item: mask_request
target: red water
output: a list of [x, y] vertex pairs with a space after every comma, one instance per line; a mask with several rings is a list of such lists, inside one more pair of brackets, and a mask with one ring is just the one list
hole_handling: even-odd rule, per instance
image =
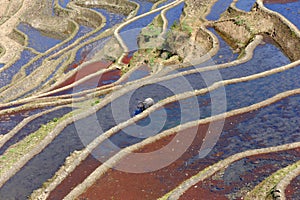
[[[204, 137], [208, 128], [208, 124], [200, 125], [201, 126], [187, 129], [178, 133], [180, 139], [177, 140], [182, 142], [186, 140], [192, 140], [192, 143], [184, 153], [184, 154], [171, 164], [165, 167], [152, 172], [138, 173], [132, 173], [120, 171], [113, 169], [109, 170], [105, 175], [96, 181], [94, 185], [89, 188], [85, 193], [81, 195], [79, 199], [121, 199], [125, 196], [129, 199], [156, 199], [162, 196], [171, 190], [183, 181], [194, 175], [200, 170], [215, 162], [218, 158], [222, 153], [216, 155], [216, 160], [207, 160], [200, 163], [196, 162], [194, 163], [192, 168], [187, 168], [186, 164], [188, 160], [198, 154]], [[160, 140], [152, 144], [146, 146], [136, 152], [137, 153], [143, 153], [152, 152], [165, 146], [171, 142], [174, 138], [174, 135]], [[230, 118], [226, 120], [225, 130], [231, 127], [250, 114], [246, 114], [244, 115]], [[123, 164], [127, 162], [128, 167], [134, 169], [134, 160], [129, 157], [123, 158]], [[143, 160], [138, 160], [139, 163], [143, 163], [143, 165], [146, 169], [152, 158], [147, 157]], [[171, 154], [161, 154], [158, 159], [164, 159], [171, 156]], [[196, 130], [194, 128], [198, 128], [196, 137], [194, 138], [192, 133]], [[213, 129], [211, 134], [213, 135]]]
[[112, 63], [113, 62], [98, 61], [85, 66], [82, 68], [72, 76], [69, 78], [63, 83], [57, 86], [55, 89], [59, 88], [64, 87], [73, 83], [91, 74], [98, 72], [99, 70], [108, 68]]
[[63, 199], [71, 190], [73, 188], [80, 183], [91, 173], [101, 164], [98, 160], [94, 159], [93, 156], [89, 155], [85, 161], [85, 165], [79, 165], [61, 184], [56, 187], [54, 191], [51, 192], [48, 198], [49, 199], [54, 200]]
[[132, 57], [132, 55], [128, 54], [122, 58], [122, 63], [126, 64], [130, 64], [129, 63]]

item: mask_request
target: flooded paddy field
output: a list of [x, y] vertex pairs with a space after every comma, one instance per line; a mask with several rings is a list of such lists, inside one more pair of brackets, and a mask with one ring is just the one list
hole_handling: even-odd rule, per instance
[[232, 2], [232, 0], [226, 0], [224, 1], [216, 1], [216, 3], [212, 6], [211, 11], [206, 17], [207, 20], [217, 20], [219, 19], [221, 14], [227, 9]]
[[[300, 129], [296, 125], [299, 120], [298, 114], [299, 109], [294, 107], [295, 103], [299, 101], [299, 95], [279, 102], [275, 104], [249, 114], [238, 116], [232, 118], [226, 119], [225, 126], [218, 142], [211, 152], [205, 158], [201, 158], [199, 154], [199, 150], [203, 136], [207, 129], [207, 124], [198, 128], [198, 134], [187, 151], [173, 164], [154, 172], [139, 174], [129, 173], [123, 172], [113, 169], [107, 172], [106, 176], [100, 179], [88, 190], [80, 197], [84, 198], [95, 198], [96, 194], [104, 198], [111, 196], [118, 198], [123, 195], [147, 195], [148, 198], [156, 198], [166, 193], [177, 184], [213, 163], [214, 163], [238, 152], [246, 150], [269, 146], [275, 146], [284, 143], [299, 141], [299, 137], [296, 136]], [[261, 182], [252, 175], [263, 179], [262, 173], [267, 176], [280, 168], [299, 160], [299, 151], [294, 150], [292, 151], [252, 157], [238, 161], [231, 166], [231, 164], [223, 173], [223, 178], [228, 187], [232, 187], [228, 190], [228, 194], [239, 187], [242, 187], [241, 182], [247, 186], [248, 182], [253, 187], [256, 181]], [[274, 107], [279, 107], [285, 106], [282, 111], [277, 111], [278, 116], [282, 116], [282, 112], [287, 112], [292, 111], [292, 118], [285, 118], [287, 123], [286, 128], [288, 127], [293, 134], [289, 133], [289, 140], [284, 136], [284, 140], [278, 138], [281, 134], [279, 130], [276, 132], [270, 130], [270, 134], [266, 133], [262, 134], [261, 129], [271, 129], [277, 122], [273, 121], [275, 116]], [[219, 185], [218, 181], [213, 181], [212, 184], [199, 183], [195, 188], [195, 192], [192, 196], [199, 198], [197, 195], [200, 189], [200, 194], [206, 194], [206, 192], [201, 193], [201, 189], [208, 187], [207, 193], [214, 192], [219, 198], [219, 190], [225, 199], [226, 190]], [[174, 138], [168, 137], [156, 142], [141, 149], [137, 152], [151, 152], [170, 142]], [[253, 129], [251, 121], [263, 117], [265, 120], [264, 127]], [[238, 131], [252, 129], [245, 134]], [[117, 187], [119, 192], [108, 189]], [[290, 121], [295, 121], [294, 126], [290, 126]], [[186, 199], [191, 198], [188, 191]], [[253, 183], [249, 182], [251, 178], [254, 178]], [[134, 182], [129, 181], [134, 176]], [[137, 193], [142, 190], [145, 193]], [[237, 136], [239, 140], [234, 140]], [[189, 133], [188, 129], [185, 133]], [[160, 157], [162, 159], [164, 155]]]
[[21, 58], [15, 63], [2, 71], [1, 70], [0, 80], [1, 78], [0, 87], [2, 87], [8, 85], [11, 81], [14, 75], [16, 75], [16, 72], [17, 74], [23, 65], [24, 65], [32, 59], [32, 58], [37, 55], [35, 54], [29, 50], [24, 50], [21, 55]]
[[[299, 21], [299, 1], [203, 1], [181, 0], [169, 1], [141, 0], [125, 1], [55, 0], [51, 2], [32, 0], [32, 7], [25, 1], [19, 8], [19, 12], [9, 9], [19, 4], [16, 0], [12, 0], [4, 4], [7, 17], [0, 20], [1, 41], [0, 68], [0, 199], [161, 199], [264, 199], [278, 193], [288, 199], [298, 199], [299, 180], [300, 116], [300, 62], [298, 52], [294, 45], [300, 42]], [[283, 184], [281, 180], [285, 180], [293, 173], [293, 178]], [[151, 98], [154, 104], [147, 102], [146, 98]], [[259, 25], [259, 21], [266, 23], [265, 27]]]
[[284, 2], [286, 1], [280, 2], [267, 2], [265, 5], [267, 8], [271, 10], [279, 13], [285, 17], [290, 21], [296, 26], [297, 26], [299, 30], [300, 26], [299, 24], [300, 16], [300, 1], [296, 1], [298, 0], [294, 1], [288, 2], [290, 1]]
[[213, 175], [210, 179], [200, 182], [187, 191], [185, 195], [180, 198], [183, 199], [189, 199], [195, 197], [195, 196], [200, 199], [207, 195], [211, 196], [213, 198], [214, 196], [220, 199], [226, 199], [231, 198], [238, 199], [242, 199], [242, 196], [246, 195], [246, 192], [252, 189], [256, 185], [263, 181], [266, 178], [281, 168], [283, 168], [296, 161], [299, 160], [299, 149], [290, 151], [263, 155], [245, 158], [236, 162], [231, 165], [226, 169], [218, 174]]
[[34, 49], [39, 52], [44, 52], [57, 44], [61, 42], [61, 40], [57, 39], [56, 39], [42, 35], [40, 32], [29, 25], [27, 24], [21, 24], [16, 28], [20, 31], [27, 35], [29, 39], [28, 40], [28, 47], [30, 47]]
[[250, 11], [256, 1], [254, 0], [239, 0], [238, 2], [237, 0], [236, 7], [240, 9], [248, 12], [249, 11]]

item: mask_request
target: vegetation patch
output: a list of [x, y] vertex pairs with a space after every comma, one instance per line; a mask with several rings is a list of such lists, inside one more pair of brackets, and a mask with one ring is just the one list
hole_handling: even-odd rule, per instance
[[9, 148], [0, 157], [0, 176], [14, 166], [15, 163], [32, 150], [52, 131], [53, 131], [56, 126], [61, 122], [66, 119], [70, 117], [75, 113], [71, 112], [62, 117], [58, 119], [59, 118], [54, 118], [53, 120], [48, 123], [41, 126], [41, 128], [27, 136], [25, 138]]
[[5, 50], [1, 45], [0, 48], [0, 57], [5, 54]]

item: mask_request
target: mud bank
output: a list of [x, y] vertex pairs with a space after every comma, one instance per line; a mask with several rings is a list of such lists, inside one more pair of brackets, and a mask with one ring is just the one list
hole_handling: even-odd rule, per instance
[[298, 30], [280, 16], [269, 11], [261, 4], [255, 3], [255, 4], [251, 11], [247, 13], [239, 10], [231, 6], [222, 15], [219, 21], [214, 23], [214, 27], [231, 41], [232, 44], [235, 44], [235, 48], [239, 47], [239, 48], [243, 47], [249, 43], [255, 35], [260, 34], [268, 34], [281, 48], [286, 55], [293, 61], [300, 60], [300, 49], [298, 48], [300, 45], [300, 35]]
[[129, 1], [121, 0], [97, 0], [93, 1], [87, 0], [75, 0], [74, 3], [83, 7], [100, 7], [107, 10], [111, 12], [120, 13], [125, 15], [129, 15], [136, 7], [136, 4]]

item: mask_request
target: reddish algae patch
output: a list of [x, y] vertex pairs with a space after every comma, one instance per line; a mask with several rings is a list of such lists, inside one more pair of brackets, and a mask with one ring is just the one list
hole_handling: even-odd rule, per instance
[[[113, 62], [99, 61], [98, 61], [85, 66], [82, 68], [72, 76], [65, 81], [63, 83], [53, 89], [57, 89], [63, 87], [64, 87], [73, 83], [91, 74], [98, 72], [99, 70], [108, 68], [112, 63]], [[100, 75], [97, 80], [99, 80], [99, 77], [100, 79], [102, 75]]]
[[62, 183], [55, 188], [50, 194], [48, 198], [49, 199], [53, 200], [62, 199], [77, 185], [80, 183], [91, 173], [100, 165], [100, 162], [91, 156], [91, 155], [86, 158], [85, 163], [84, 165], [80, 165], [65, 179], [64, 179]]
[[[146, 146], [136, 152], [137, 153], [146, 153], [155, 151], [164, 147], [172, 141], [177, 140], [181, 143], [180, 141], [188, 140], [192, 140], [192, 144], [188, 148], [179, 158], [174, 160], [174, 162], [169, 165], [155, 171], [147, 172], [148, 168], [147, 167], [151, 165], [152, 160], [160, 160], [169, 159], [172, 155], [172, 148], [168, 153], [155, 157], [146, 157], [137, 161], [145, 168], [146, 173], [133, 173], [121, 171], [114, 169], [109, 170], [106, 174], [95, 182], [95, 184], [82, 194], [79, 199], [124, 199], [124, 196], [129, 199], [155, 199], [160, 197], [170, 191], [186, 179], [196, 174], [201, 170], [217, 161], [218, 157], [222, 155], [222, 153], [215, 155], [217, 157], [213, 159], [204, 159], [200, 162], [188, 163], [190, 159], [198, 155], [203, 139], [208, 129], [208, 124], [198, 126], [197, 136], [194, 139], [192, 132], [195, 131], [195, 127], [187, 129], [181, 132], [177, 133], [175, 137], [168, 137]], [[233, 117], [226, 120], [225, 129], [229, 128], [241, 120], [249, 114]], [[121, 161], [122, 165], [128, 165], [134, 172], [136, 161], [129, 156]]]

